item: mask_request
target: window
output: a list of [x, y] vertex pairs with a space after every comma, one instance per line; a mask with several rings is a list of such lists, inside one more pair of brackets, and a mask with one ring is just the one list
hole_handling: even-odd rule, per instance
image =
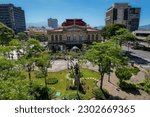
[[59, 39], [61, 43], [62, 41], [62, 35], [59, 35]]
[[98, 33], [96, 36], [96, 41], [98, 41]]
[[53, 43], [54, 39], [54, 35], [51, 35], [51, 40]]
[[114, 8], [113, 11], [113, 20], [117, 20], [118, 10]]
[[73, 35], [73, 41], [76, 41], [76, 35]]
[[70, 36], [67, 36], [67, 41], [70, 41]]
[[95, 36], [93, 34], [92, 37], [92, 41], [94, 41]]
[[125, 9], [124, 12], [124, 20], [128, 20], [128, 9]]
[[58, 41], [58, 36], [56, 34], [55, 39], [57, 43]]
[[88, 41], [90, 41], [90, 35], [88, 35]]
[[82, 41], [83, 37], [81, 34], [79, 37], [79, 41]]

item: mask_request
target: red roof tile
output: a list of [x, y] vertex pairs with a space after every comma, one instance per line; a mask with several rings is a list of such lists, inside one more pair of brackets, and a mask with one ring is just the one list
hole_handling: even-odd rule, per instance
[[62, 23], [62, 26], [69, 26], [73, 25], [86, 26], [86, 23], [81, 19], [66, 19], [66, 21]]

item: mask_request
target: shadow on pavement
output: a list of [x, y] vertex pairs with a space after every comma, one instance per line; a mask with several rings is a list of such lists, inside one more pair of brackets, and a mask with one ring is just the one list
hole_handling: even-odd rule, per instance
[[129, 90], [122, 89], [122, 91], [124, 91], [129, 94], [137, 95], [141, 95], [140, 91], [136, 89], [132, 90], [133, 89]]

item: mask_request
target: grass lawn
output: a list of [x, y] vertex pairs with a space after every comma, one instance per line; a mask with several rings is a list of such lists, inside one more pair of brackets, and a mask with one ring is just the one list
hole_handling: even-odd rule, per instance
[[91, 77], [96, 79], [100, 79], [100, 77], [99, 73], [92, 70], [86, 69], [84, 69], [86, 68], [82, 69], [79, 71], [83, 74], [83, 78], [90, 78]]
[[[56, 97], [56, 98], [61, 99], [65, 96], [66, 97], [69, 99], [70, 99], [76, 94], [76, 90], [66, 90], [67, 86], [72, 86], [73, 84], [73, 78], [72, 80], [68, 80], [66, 77], [69, 72], [68, 70], [62, 70], [64, 71], [56, 72], [49, 72], [47, 78], [47, 79], [52, 78], [56, 78], [58, 79], [58, 83], [57, 84], [49, 85], [47, 86], [53, 89], [55, 89], [55, 92], [61, 92], [61, 96], [60, 97]], [[92, 89], [96, 88], [96, 81], [92, 79], [82, 79], [81, 77], [81, 82], [84, 82], [86, 89], [86, 94], [80, 94], [81, 98], [86, 100], [87, 98], [87, 100], [93, 98], [94, 96], [92, 92]], [[99, 73], [96, 72], [88, 69], [81, 69], [80, 71], [82, 72], [83, 76], [83, 78], [92, 78], [90, 77], [97, 79], [99, 79]], [[44, 78], [35, 78], [35, 75], [33, 71], [31, 74], [31, 76], [33, 81], [35, 81], [35, 80], [40, 84], [44, 84]], [[27, 78], [28, 78], [28, 74], [26, 73]]]

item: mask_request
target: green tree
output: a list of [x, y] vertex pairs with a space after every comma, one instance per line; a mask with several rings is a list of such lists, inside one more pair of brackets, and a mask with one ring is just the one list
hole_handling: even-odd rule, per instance
[[36, 40], [32, 38], [31, 38], [29, 39], [28, 39], [25, 45], [25, 51], [26, 51], [25, 55], [20, 58], [20, 62], [27, 67], [28, 76], [29, 76], [30, 83], [32, 83], [31, 76], [31, 72], [34, 67], [35, 60], [38, 56], [38, 55], [43, 49], [44, 48], [40, 45], [39, 41]]
[[[10, 47], [12, 47], [11, 51], [16, 51], [17, 55], [17, 58], [19, 58], [22, 53], [23, 55], [23, 52], [21, 52], [21, 49], [23, 49], [23, 46], [19, 40], [15, 39], [11, 40], [9, 43]], [[13, 57], [12, 56], [12, 58], [13, 58]]]
[[26, 41], [28, 39], [28, 35], [24, 32], [21, 32], [17, 34], [17, 38], [21, 41]]
[[129, 41], [134, 42], [136, 41], [136, 38], [128, 29], [122, 28], [120, 29], [116, 32], [117, 39], [115, 36], [114, 39], [115, 37], [118, 41], [121, 47], [122, 43], [122, 42], [126, 42], [128, 45], [128, 51], [129, 49], [129, 44], [130, 46]]
[[124, 80], [128, 80], [132, 77], [132, 73], [131, 69], [130, 69], [127, 67], [123, 67], [121, 68], [117, 68], [115, 72], [116, 76], [119, 78], [120, 82], [121, 85]]
[[29, 94], [29, 85], [26, 80], [19, 79], [13, 78], [6, 80], [0, 80], [0, 85], [1, 83], [0, 88], [0, 100], [28, 100], [35, 99], [34, 96], [30, 95]]
[[42, 73], [43, 73], [45, 81], [45, 86], [47, 89], [47, 81], [46, 77], [48, 76], [48, 69], [51, 65], [51, 59], [50, 52], [46, 51], [42, 51], [44, 52], [39, 53], [39, 57], [38, 58], [37, 57], [35, 61], [37, 66]]
[[101, 32], [102, 37], [105, 39], [109, 39], [114, 36], [115, 36], [117, 31], [120, 29], [124, 28], [125, 29], [126, 28], [125, 25], [119, 24], [111, 24], [113, 25], [109, 25], [104, 27], [103, 28]]
[[42, 42], [47, 41], [48, 40], [48, 36], [46, 34], [38, 32], [32, 32], [31, 34], [30, 32], [30, 37], [33, 38], [34, 38], [39, 41]]
[[10, 58], [10, 52], [15, 48], [13, 46], [9, 45], [9, 42], [14, 38], [14, 34], [15, 35], [13, 30], [2, 23], [0, 23], [0, 56], [1, 56], [5, 57]]
[[36, 82], [33, 82], [32, 86], [29, 85], [27, 81], [27, 80], [19, 78], [9, 78], [11, 79], [3, 80], [0, 79], [0, 95], [1, 93], [0, 98], [0, 100], [43, 100], [52, 99], [54, 93], [55, 92], [50, 89], [51, 88], [46, 89], [44, 85], [40, 83], [35, 81]]
[[42, 83], [42, 85], [38, 83], [34, 82], [32, 86], [30, 91], [30, 95], [34, 97], [34, 99], [39, 100], [49, 100], [53, 98], [54, 92], [51, 88], [47, 87], [45, 87]]
[[14, 38], [15, 34], [13, 30], [2, 23], [0, 23], [0, 45], [5, 46], [3, 45], [8, 45], [8, 44], [11, 40], [12, 39]]
[[93, 63], [97, 65], [98, 65], [99, 69], [99, 72], [101, 77], [100, 87], [102, 90], [103, 84], [104, 74], [107, 74], [111, 71], [109, 70], [120, 64], [123, 59], [121, 55], [122, 52], [120, 47], [114, 43], [112, 42], [105, 42], [103, 43], [94, 43], [91, 48], [87, 51], [86, 56], [87, 60], [88, 60]]
[[14, 66], [14, 62], [5, 58], [0, 58], [0, 79], [5, 79], [3, 80], [8, 79], [10, 72], [13, 68]]

